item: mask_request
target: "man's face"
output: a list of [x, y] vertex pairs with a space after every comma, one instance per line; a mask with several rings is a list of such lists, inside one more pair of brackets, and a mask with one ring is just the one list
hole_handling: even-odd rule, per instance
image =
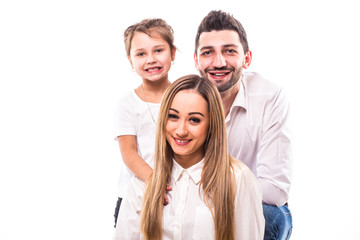
[[243, 68], [247, 69], [251, 62], [251, 51], [245, 54], [237, 32], [230, 30], [222, 30], [220, 31], [202, 32], [199, 39], [199, 46], [195, 55], [195, 65], [201, 76], [206, 78], [215, 84], [220, 92], [225, 92], [237, 83], [241, 77], [242, 71]]

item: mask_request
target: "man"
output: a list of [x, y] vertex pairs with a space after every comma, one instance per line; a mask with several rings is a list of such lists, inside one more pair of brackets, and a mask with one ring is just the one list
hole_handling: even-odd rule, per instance
[[226, 116], [226, 121], [229, 149], [231, 155], [247, 164], [257, 178], [263, 194], [263, 209], [266, 222], [264, 239], [289, 239], [292, 228], [292, 217], [287, 205], [289, 188], [291, 183], [291, 169], [289, 132], [287, 127], [288, 105], [283, 92], [280, 88], [266, 80], [256, 73], [243, 73], [243, 69], [249, 68], [253, 56], [249, 49], [246, 34], [240, 22], [229, 14], [221, 11], [211, 11], [203, 20], [198, 29], [195, 44], [195, 65], [201, 76], [205, 77], [216, 85], [221, 95]]

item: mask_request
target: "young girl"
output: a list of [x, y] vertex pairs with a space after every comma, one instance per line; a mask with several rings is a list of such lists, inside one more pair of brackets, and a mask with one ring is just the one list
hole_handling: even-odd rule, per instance
[[126, 165], [122, 165], [119, 181], [119, 196], [114, 215], [116, 226], [117, 217], [122, 198], [125, 196], [128, 183], [133, 174], [144, 182], [152, 172], [155, 143], [156, 123], [160, 105], [160, 101], [165, 90], [170, 84], [168, 77], [168, 73], [175, 58], [176, 49], [174, 42], [173, 30], [163, 19], [145, 19], [139, 23], [132, 25], [126, 29], [124, 36], [124, 40], [127, 56], [133, 69], [142, 79], [142, 84], [121, 99], [115, 113], [115, 128], [116, 138], [119, 144], [120, 149], [123, 161]]
[[[119, 220], [115, 233], [114, 239], [144, 239], [151, 240], [190, 239], [225, 240], [240, 239], [263, 240], [265, 220], [263, 216], [261, 191], [255, 177], [246, 165], [231, 157], [228, 152], [225, 122], [220, 95], [215, 87], [211, 82], [196, 75], [188, 75], [174, 82], [165, 92], [161, 104], [156, 137], [155, 160], [154, 172], [145, 183], [136, 178], [132, 178], [128, 189], [128, 193], [119, 212]], [[172, 187], [172, 191], [168, 192], [169, 204], [164, 206], [162, 202], [167, 184]]]

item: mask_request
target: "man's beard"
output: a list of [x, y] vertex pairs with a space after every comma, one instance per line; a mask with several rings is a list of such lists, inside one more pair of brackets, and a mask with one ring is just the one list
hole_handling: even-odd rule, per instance
[[[230, 79], [225, 83], [221, 85], [216, 85], [219, 92], [224, 92], [228, 90], [232, 87], [240, 80], [242, 72], [242, 68], [240, 68], [236, 71], [235, 72], [235, 68], [227, 68], [223, 67], [225, 68], [206, 69], [205, 68], [205, 72], [204, 72], [200, 70], [200, 75], [210, 81], [212, 81], [211, 80], [207, 78], [208, 74], [207, 75], [208, 71], [221, 70], [229, 70], [233, 73]], [[209, 75], [211, 75], [210, 72]]]

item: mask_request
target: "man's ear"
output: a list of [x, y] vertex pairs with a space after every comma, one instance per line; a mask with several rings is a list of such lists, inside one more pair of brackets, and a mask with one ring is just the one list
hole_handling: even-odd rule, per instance
[[199, 71], [198, 60], [197, 54], [195, 52], [194, 55], [195, 66], [197, 70], [198, 71]]
[[245, 55], [244, 63], [243, 64], [243, 68], [245, 69], [249, 68], [250, 65], [252, 60], [252, 52], [249, 50]]

